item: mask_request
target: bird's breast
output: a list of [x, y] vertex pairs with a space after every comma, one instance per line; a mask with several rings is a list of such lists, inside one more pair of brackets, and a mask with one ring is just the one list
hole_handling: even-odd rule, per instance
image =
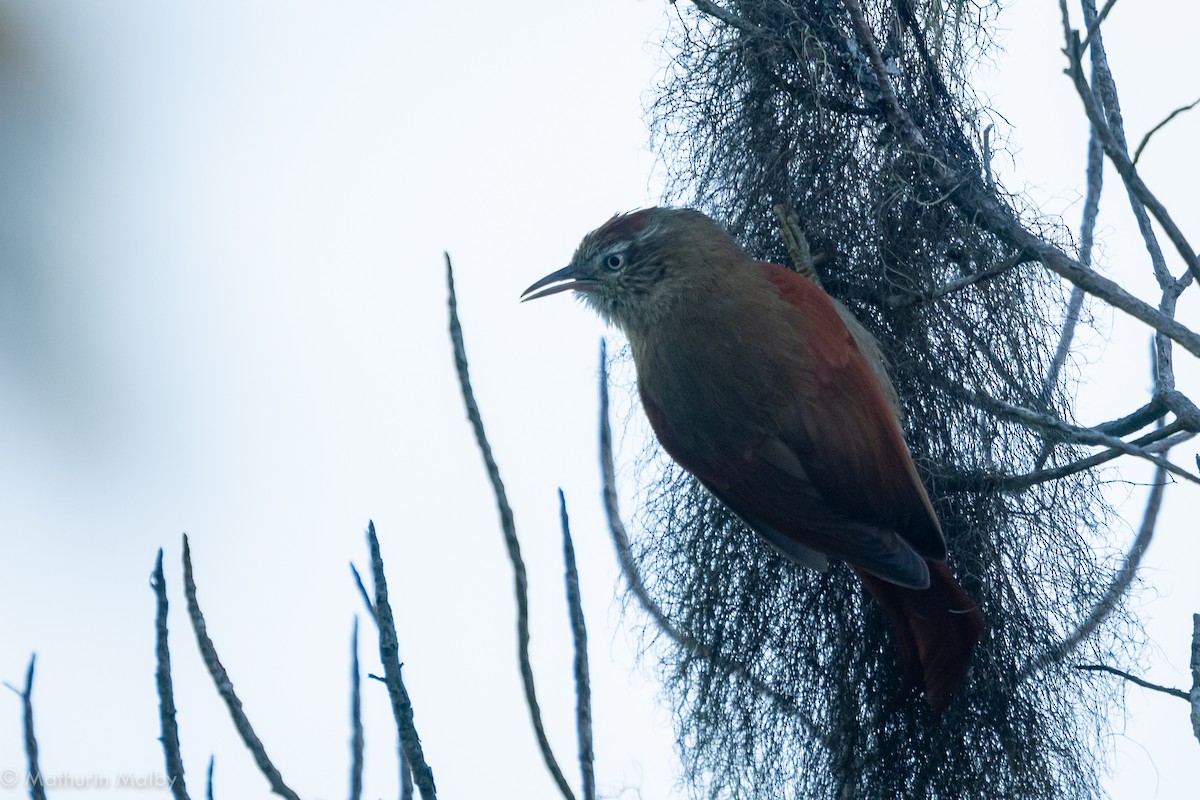
[[781, 331], [768, 331], [761, 320], [734, 313], [681, 314], [647, 335], [631, 340], [641, 394], [652, 422], [665, 448], [680, 462], [721, 463], [737, 457], [777, 432], [781, 416], [794, 400], [789, 359], [778, 357], [789, 349], [789, 341], [780, 341]]

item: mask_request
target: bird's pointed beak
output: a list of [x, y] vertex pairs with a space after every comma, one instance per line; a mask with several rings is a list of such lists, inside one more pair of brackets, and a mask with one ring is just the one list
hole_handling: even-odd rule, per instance
[[522, 294], [521, 298], [522, 302], [547, 296], [568, 290], [585, 291], [591, 291], [596, 285], [596, 281], [582, 274], [575, 265], [569, 265], [564, 268], [550, 274], [537, 281], [526, 289]]

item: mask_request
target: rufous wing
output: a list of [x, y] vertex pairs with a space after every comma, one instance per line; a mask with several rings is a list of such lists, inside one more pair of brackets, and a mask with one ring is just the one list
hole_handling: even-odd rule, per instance
[[790, 376], [795, 383], [796, 401], [787, 419], [781, 421], [781, 439], [801, 464], [829, 509], [855, 522], [893, 530], [922, 557], [941, 561], [946, 555], [945, 543], [937, 518], [877, 375], [826, 292], [802, 276], [775, 264], [761, 264], [777, 293], [795, 312], [791, 317], [807, 350], [795, 360], [801, 366]]

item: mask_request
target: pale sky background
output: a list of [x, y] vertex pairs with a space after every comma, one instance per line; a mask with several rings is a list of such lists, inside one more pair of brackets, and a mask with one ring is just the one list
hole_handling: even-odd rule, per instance
[[[208, 754], [215, 753], [218, 798], [269, 796], [199, 661], [180, 594], [180, 532], [188, 531], [208, 627], [256, 728], [289, 784], [307, 799], [345, 797], [348, 777], [348, 648], [352, 615], [362, 612], [346, 563], [366, 564], [362, 532], [373, 517], [381, 537], [416, 719], [443, 797], [552, 797], [554, 790], [536, 752], [517, 678], [511, 581], [489, 489], [457, 394], [446, 327], [442, 250], [453, 255], [474, 383], [516, 515], [531, 581], [535, 667], [547, 724], [563, 765], [576, 780], [569, 652], [555, 492], [562, 485], [570, 504], [590, 632], [599, 784], [605, 797], [679, 797], [669, 715], [657, 698], [653, 664], [637, 664], [637, 618], [619, 614], [617, 573], [598, 500], [595, 378], [600, 321], [564, 298], [520, 306], [520, 289], [566, 262], [579, 238], [614, 212], [657, 203], [663, 190], [642, 111], [668, 59], [658, 44], [673, 11], [665, 2], [211, 2], [207, 3], [0, 1], [0, 493], [0, 678], [19, 684], [31, 651], [38, 652], [35, 710], [44, 773], [86, 779], [163, 772], [153, 677], [153, 597], [147, 582], [158, 546], [165, 547], [177, 702], [191, 792], [201, 796]], [[996, 161], [1006, 181], [1076, 227], [1082, 202], [1085, 125], [1065, 75], [1055, 4], [1016, 0], [1002, 19], [1006, 49], [980, 75], [1010, 149]], [[1193, 51], [1198, 12], [1163, 1], [1116, 5], [1105, 32], [1132, 140], [1200, 92]], [[1190, 615], [1200, 609], [1195, 487], [1173, 486], [1146, 567], [1142, 610], [1153, 642], [1139, 671], [1152, 681], [1187, 688]], [[1115, 798], [1194, 798], [1200, 761], [1182, 701], [1130, 688], [1125, 720], [1116, 719], [1108, 786]], [[1087, 334], [1080, 418], [1104, 420], [1144, 402], [1149, 384], [1145, 333], [1099, 308], [1097, 334]], [[1196, 241], [1200, 109], [1158, 134], [1140, 171]], [[1124, 200], [1110, 172], [1098, 267], [1157, 304]], [[394, 732], [383, 686], [366, 682], [367, 797], [395, 797]], [[24, 770], [18, 698], [0, 693], [0, 770]], [[1126, 540], [1140, 519], [1144, 491], [1115, 484]], [[1200, 369], [1180, 351], [1179, 388], [1200, 397]], [[1181, 300], [1180, 318], [1200, 325], [1200, 289]], [[359, 648], [365, 669], [378, 669], [372, 638]], [[1122, 462], [1120, 476], [1145, 482], [1146, 467]], [[79, 796], [116, 799], [130, 792], [93, 790]], [[1198, 448], [1191, 441], [1174, 454], [1185, 465]], [[0, 786], [0, 800], [25, 793]]]

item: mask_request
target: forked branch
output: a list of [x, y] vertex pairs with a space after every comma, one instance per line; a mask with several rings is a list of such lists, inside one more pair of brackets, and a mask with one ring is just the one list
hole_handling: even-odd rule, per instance
[[432, 771], [426, 762], [418, 733], [415, 727], [412, 702], [402, 679], [398, 640], [393, 614], [388, 597], [386, 577], [379, 544], [372, 521], [368, 523], [367, 536], [374, 587], [374, 608], [379, 637], [379, 651], [384, 670], [384, 682], [387, 688], [403, 752], [403, 759], [411, 768], [414, 780], [423, 800], [436, 800], [436, 790]]

